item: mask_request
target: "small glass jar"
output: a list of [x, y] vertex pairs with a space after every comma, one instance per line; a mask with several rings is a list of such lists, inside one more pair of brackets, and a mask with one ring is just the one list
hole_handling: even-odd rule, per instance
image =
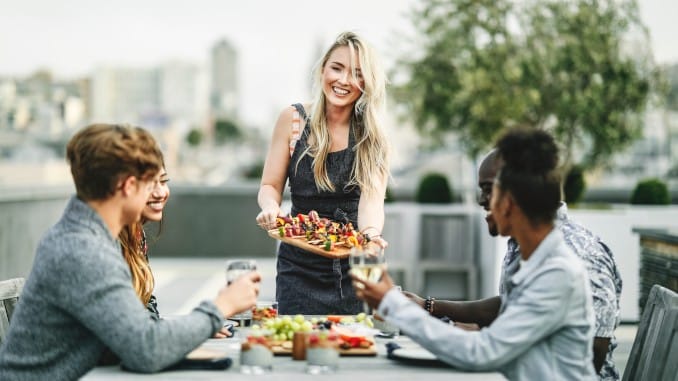
[[240, 359], [241, 373], [248, 374], [262, 374], [271, 373], [273, 366], [273, 353], [267, 342], [267, 338], [264, 336], [249, 336], [241, 345]]
[[307, 365], [306, 372], [314, 375], [318, 374], [333, 373], [338, 369], [339, 353], [338, 338], [334, 334], [323, 331], [315, 331], [307, 334], [306, 347], [306, 357]]

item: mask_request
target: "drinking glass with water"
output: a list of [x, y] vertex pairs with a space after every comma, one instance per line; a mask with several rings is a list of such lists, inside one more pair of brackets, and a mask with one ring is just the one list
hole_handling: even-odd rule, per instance
[[[257, 268], [256, 260], [232, 260], [227, 262], [226, 267], [226, 280], [228, 285], [243, 275], [256, 270]], [[238, 322], [241, 327], [246, 327], [251, 325], [252, 315], [252, 310], [248, 311], [245, 311], [239, 314], [233, 315], [230, 319]]]

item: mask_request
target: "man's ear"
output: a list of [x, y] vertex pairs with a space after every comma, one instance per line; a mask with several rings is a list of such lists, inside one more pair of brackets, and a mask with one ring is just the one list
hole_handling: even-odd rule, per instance
[[137, 185], [138, 182], [136, 177], [134, 176], [128, 176], [128, 177], [121, 179], [117, 188], [121, 190], [123, 196], [128, 196], [133, 193], [134, 189], [136, 189]]

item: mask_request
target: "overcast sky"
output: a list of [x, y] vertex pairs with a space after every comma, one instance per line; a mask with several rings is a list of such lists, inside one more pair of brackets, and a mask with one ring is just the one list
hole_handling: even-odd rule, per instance
[[[41, 68], [49, 68], [58, 79], [88, 75], [98, 65], [113, 65], [147, 67], [175, 59], [188, 61], [203, 65], [207, 62], [209, 49], [219, 38], [228, 38], [239, 51], [240, 86], [243, 97], [241, 115], [246, 121], [256, 123], [274, 123], [273, 115], [284, 105], [306, 99], [310, 64], [317, 58], [319, 45], [326, 47], [335, 35], [344, 30], [355, 30], [374, 44], [388, 66], [395, 56], [401, 55], [399, 35], [411, 33], [411, 24], [407, 17], [409, 9], [417, 0], [349, 0], [333, 1], [311, 0], [194, 0], [190, 1], [132, 0], [101, 1], [97, 0], [0, 0], [0, 76], [23, 76]], [[661, 63], [678, 61], [677, 26], [678, 0], [640, 0], [641, 14], [650, 31], [655, 58]]]

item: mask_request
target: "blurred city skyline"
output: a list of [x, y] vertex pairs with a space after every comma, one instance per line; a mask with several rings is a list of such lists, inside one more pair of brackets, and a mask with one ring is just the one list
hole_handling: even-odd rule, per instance
[[[329, 4], [321, 1], [297, 0], [285, 3], [259, 0], [235, 4], [199, 1], [168, 4], [150, 0], [138, 4], [123, 0], [111, 4], [94, 1], [73, 0], [65, 4], [29, 0], [4, 6], [0, 19], [0, 185], [70, 182], [62, 152], [66, 139], [78, 128], [90, 122], [128, 122], [152, 129], [165, 151], [167, 165], [178, 181], [216, 185], [244, 178], [256, 178], [274, 124], [281, 109], [292, 103], [309, 100], [312, 66], [338, 33], [347, 30], [357, 31], [375, 46], [387, 69], [392, 69], [396, 59], [415, 54], [418, 38], [410, 15], [420, 3], [415, 0], [395, 0], [388, 3], [351, 0]], [[460, 189], [473, 189], [475, 167], [458, 143], [450, 139], [445, 150], [429, 151], [420, 149], [420, 138], [410, 121], [400, 120], [395, 103], [391, 101], [386, 123], [395, 153], [391, 167], [400, 184], [412, 188], [421, 174], [432, 171], [445, 173]], [[607, 172], [604, 183], [609, 186], [627, 186], [635, 176], [663, 176], [670, 171], [678, 173], [672, 140], [671, 125], [678, 125], [678, 114], [651, 110], [645, 116], [644, 139], [616, 158], [617, 176]], [[678, 14], [678, 2], [640, 0], [640, 14], [649, 31], [654, 61], [661, 64], [678, 64], [678, 46], [673, 43], [673, 15]], [[629, 33], [627, 47], [631, 54], [640, 55], [647, 51], [645, 36]], [[237, 135], [217, 136], [232, 127], [234, 121]]]
[[291, 103], [308, 100], [310, 69], [322, 49], [342, 30], [353, 30], [365, 36], [379, 51], [384, 61], [390, 66], [388, 46], [395, 44], [395, 32], [412, 28], [405, 13], [414, 2], [410, 0], [393, 0], [385, 8], [382, 2], [362, 2], [351, 0], [332, 4], [306, 0], [286, 2], [257, 0], [237, 3], [200, 1], [167, 3], [154, 0], [141, 2], [119, 1], [107, 3], [76, 0], [63, 4], [30, 0], [5, 6], [0, 19], [0, 76], [26, 76], [38, 70], [49, 70], [55, 78], [70, 79], [92, 75], [99, 67], [122, 67], [141, 68], [156, 67], [170, 61], [187, 62], [205, 66], [209, 63], [210, 48], [224, 38], [232, 44], [238, 53], [238, 68], [240, 116], [247, 124], [272, 125], [281, 108]]
[[[309, 99], [310, 67], [335, 35], [345, 30], [357, 31], [373, 43], [388, 68], [392, 67], [395, 58], [403, 55], [401, 39], [412, 35], [411, 8], [417, 5], [417, 0], [395, 0], [387, 2], [347, 0], [335, 3], [307, 0], [281, 2], [258, 0], [237, 3], [204, 1], [167, 3], [154, 0], [139, 3], [124, 0], [111, 3], [77, 0], [61, 3], [28, 0], [5, 5], [0, 16], [0, 77], [22, 77], [40, 70], [49, 70], [58, 80], [90, 76], [100, 67], [121, 67], [142, 68], [157, 67], [169, 62], [187, 62], [208, 68], [210, 48], [223, 38], [229, 41], [238, 53], [239, 116], [246, 123], [270, 129], [279, 110], [290, 103]], [[678, 12], [678, 2], [651, 0], [639, 0], [642, 19], [649, 30], [655, 60], [660, 64], [678, 62], [678, 46], [672, 41], [676, 31], [674, 17]]]

